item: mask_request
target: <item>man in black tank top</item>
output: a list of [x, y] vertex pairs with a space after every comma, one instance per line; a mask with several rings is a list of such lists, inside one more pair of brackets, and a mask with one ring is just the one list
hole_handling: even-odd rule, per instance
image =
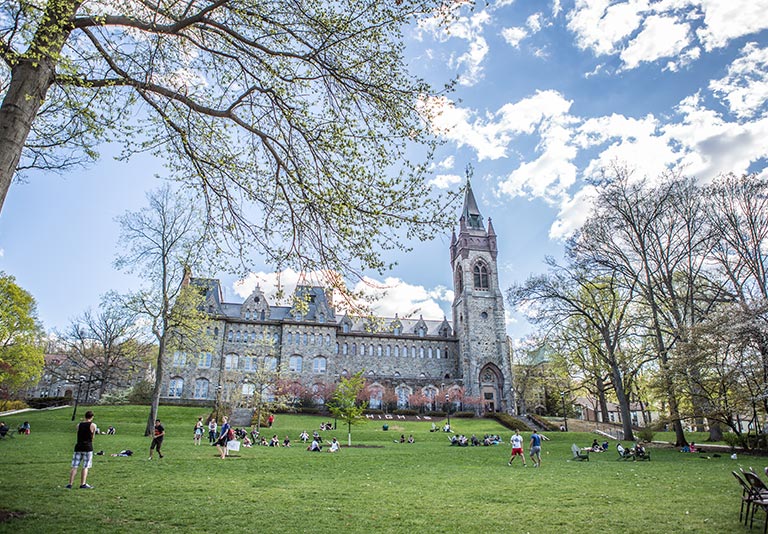
[[71, 490], [77, 471], [79, 465], [81, 469], [81, 489], [93, 489], [86, 481], [89, 469], [92, 464], [93, 448], [93, 439], [96, 430], [96, 426], [93, 422], [94, 413], [90, 410], [85, 413], [85, 417], [84, 421], [79, 423], [77, 429], [77, 442], [75, 446], [71, 467], [69, 483], [66, 487]]

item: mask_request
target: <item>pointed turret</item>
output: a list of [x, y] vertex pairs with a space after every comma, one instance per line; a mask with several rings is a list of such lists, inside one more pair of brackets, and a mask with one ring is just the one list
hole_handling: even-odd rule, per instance
[[481, 212], [480, 212], [472, 190], [471, 183], [472, 168], [468, 165], [467, 170], [467, 183], [465, 193], [464, 205], [462, 209], [461, 216], [465, 221], [467, 228], [480, 230], [484, 229]]

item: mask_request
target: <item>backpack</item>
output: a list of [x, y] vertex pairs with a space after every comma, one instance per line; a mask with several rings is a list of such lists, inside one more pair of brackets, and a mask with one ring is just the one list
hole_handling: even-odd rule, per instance
[[228, 430], [227, 436], [227, 440], [230, 441], [234, 440], [235, 438], [235, 433], [234, 429], [230, 427]]

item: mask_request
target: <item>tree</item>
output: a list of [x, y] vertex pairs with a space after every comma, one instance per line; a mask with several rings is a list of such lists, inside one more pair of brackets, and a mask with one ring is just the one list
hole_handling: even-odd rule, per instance
[[137, 321], [137, 315], [132, 311], [117, 305], [116, 296], [113, 301], [105, 300], [97, 313], [88, 310], [71, 321], [62, 338], [68, 358], [78, 374], [88, 375], [90, 384], [98, 384], [99, 398], [110, 388], [125, 384], [136, 372], [141, 370], [148, 357], [152, 347], [142, 339], [143, 335]]
[[351, 376], [341, 378], [331, 401], [328, 405], [329, 409], [334, 417], [346, 422], [348, 426], [348, 445], [351, 446], [351, 426], [364, 420], [364, 412], [367, 407], [367, 402], [357, 402], [358, 395], [366, 387], [366, 380], [363, 376], [363, 372], [361, 371]]
[[165, 363], [169, 354], [176, 350], [204, 350], [210, 341], [203, 333], [208, 317], [204, 312], [205, 292], [189, 282], [190, 268], [200, 264], [207, 251], [206, 229], [199, 212], [186, 196], [174, 192], [166, 186], [147, 195], [149, 206], [137, 212], [130, 212], [120, 218], [122, 252], [115, 261], [117, 268], [138, 273], [145, 283], [145, 288], [122, 297], [121, 302], [126, 309], [147, 321], [152, 335], [157, 342], [157, 355], [155, 361], [155, 380], [150, 411], [145, 431], [147, 436], [152, 432], [158, 409]]
[[17, 285], [15, 278], [0, 271], [0, 392], [6, 398], [22, 388], [32, 383], [40, 377], [44, 364], [42, 337], [42, 329], [36, 316], [36, 304], [32, 295]]
[[381, 0], [322, 2], [307, 0], [174, 0], [142, 1], [21, 0], [0, 3], [0, 188], [0, 209], [15, 172], [27, 169], [65, 170], [98, 157], [97, 146], [106, 139], [124, 141], [124, 158], [138, 152], [152, 152], [166, 162], [170, 176], [196, 190], [208, 216], [236, 252], [260, 252], [273, 266], [298, 265], [303, 269], [348, 272], [353, 265], [380, 270], [386, 266], [379, 253], [396, 245], [400, 229], [410, 238], [425, 239], [449, 223], [443, 200], [432, 193], [425, 178], [436, 141], [429, 130], [429, 107], [421, 104], [436, 92], [407, 72], [402, 31], [424, 13], [452, 14], [451, 0]]

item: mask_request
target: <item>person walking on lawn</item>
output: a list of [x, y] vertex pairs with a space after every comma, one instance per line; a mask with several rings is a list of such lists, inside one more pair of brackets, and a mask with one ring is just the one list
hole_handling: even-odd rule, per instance
[[84, 421], [78, 423], [77, 432], [77, 439], [71, 464], [71, 468], [69, 482], [66, 486], [67, 489], [72, 489], [78, 466], [81, 468], [80, 489], [93, 489], [87, 482], [87, 478], [89, 470], [92, 464], [93, 448], [93, 440], [96, 430], [96, 426], [93, 422], [94, 413], [90, 410], [85, 413]]
[[510, 443], [512, 447], [511, 456], [508, 465], [511, 466], [516, 456], [520, 456], [522, 462], [524, 467], [527, 467], [523, 449], [523, 439], [518, 430], [515, 430], [515, 432], [510, 439]]
[[540, 467], [541, 463], [541, 437], [535, 428], [531, 437], [530, 446], [530, 450], [529, 454], [536, 468]]
[[161, 452], [161, 448], [165, 433], [164, 428], [159, 419], [155, 421], [154, 431], [154, 435], [150, 447], [149, 456], [149, 460], [153, 460], [153, 450], [156, 449], [158, 454], [159, 458], [163, 458], [163, 454]]

